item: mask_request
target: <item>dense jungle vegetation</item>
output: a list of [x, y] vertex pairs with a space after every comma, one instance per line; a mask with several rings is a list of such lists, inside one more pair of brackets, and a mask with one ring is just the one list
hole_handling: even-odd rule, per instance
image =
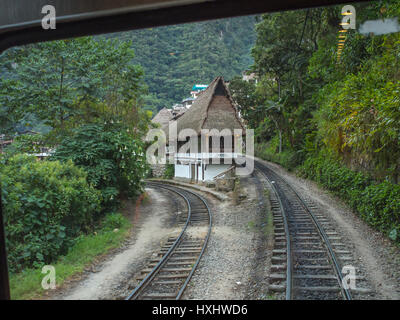
[[[400, 75], [399, 71], [400, 34], [363, 35], [358, 32], [360, 24], [366, 20], [400, 16], [400, 3], [396, 1], [382, 1], [355, 5], [357, 12], [357, 29], [346, 32], [346, 40], [341, 59], [336, 59], [341, 7], [320, 8], [148, 29], [109, 35], [49, 42], [13, 48], [0, 55], [0, 133], [2, 140], [14, 140], [0, 153], [0, 176], [10, 270], [14, 274], [51, 263], [63, 263], [79, 256], [76, 251], [86, 247], [95, 248], [87, 257], [97, 254], [107, 245], [123, 239], [121, 233], [114, 237], [113, 228], [123, 228], [126, 221], [118, 213], [122, 200], [135, 197], [143, 191], [143, 179], [148, 171], [145, 159], [143, 137], [151, 126], [152, 111], [177, 103], [187, 96], [194, 83], [209, 83], [215, 76], [222, 75], [230, 81], [230, 89], [248, 126], [256, 131], [256, 155], [278, 163], [316, 181], [346, 201], [361, 217], [395, 241], [400, 242]], [[257, 83], [242, 81], [241, 72], [251, 67], [258, 77]], [[38, 162], [32, 154], [42, 152], [44, 148], [53, 150], [52, 156]], [[36, 287], [41, 275], [32, 271], [35, 278], [26, 288]], [[88, 260], [79, 260], [80, 271]]]
[[341, 6], [263, 15], [256, 25], [257, 38], [252, 53], [254, 60], [253, 70], [259, 77], [258, 82], [245, 82], [236, 76], [231, 82], [231, 90], [248, 125], [256, 130], [256, 153], [265, 159], [278, 162], [290, 169], [296, 169], [302, 175], [313, 179], [344, 199], [370, 224], [387, 234], [393, 240], [400, 241], [400, 121], [399, 76], [400, 36], [399, 32], [381, 35], [361, 35], [358, 30], [362, 22], [369, 20], [400, 17], [400, 5], [399, 1], [381, 1], [355, 5], [357, 16], [356, 30], [348, 30], [342, 55], [338, 61], [337, 51], [341, 18]]
[[[134, 52], [131, 48], [132, 43], [115, 39], [85, 37], [71, 40], [48, 42], [10, 49], [0, 56], [1, 73], [0, 90], [0, 133], [4, 142], [13, 138], [13, 144], [2, 147], [0, 158], [0, 177], [10, 271], [14, 273], [30, 267], [38, 267], [44, 264], [53, 263], [81, 241], [83, 236], [103, 231], [112, 233], [104, 237], [112, 241], [118, 236], [109, 231], [110, 222], [127, 222], [117, 214], [122, 200], [133, 198], [143, 192], [143, 179], [147, 173], [143, 138], [150, 124], [151, 112], [143, 110], [143, 97], [146, 91], [142, 68], [132, 63]], [[52, 151], [43, 161], [37, 161], [34, 154]], [[116, 223], [116, 228], [124, 226]]]

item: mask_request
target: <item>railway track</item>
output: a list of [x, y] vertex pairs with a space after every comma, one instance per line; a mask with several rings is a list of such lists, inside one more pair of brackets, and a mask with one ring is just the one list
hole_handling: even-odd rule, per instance
[[[303, 299], [334, 300], [341, 299], [350, 300], [354, 297], [360, 298], [364, 295], [371, 294], [372, 290], [368, 289], [368, 281], [364, 276], [360, 275], [361, 269], [356, 267], [354, 261], [351, 250], [336, 231], [333, 225], [315, 205], [309, 200], [305, 200], [291, 187], [289, 183], [264, 164], [256, 161], [256, 167], [258, 171], [268, 182], [272, 190], [271, 199], [271, 207], [273, 216], [275, 236], [275, 244], [272, 257], [272, 264], [269, 282], [269, 289], [273, 292], [283, 292], [285, 299]], [[343, 285], [343, 279], [346, 275], [342, 274], [343, 266], [350, 266], [355, 268], [356, 272], [357, 287], [351, 289]]]
[[[178, 187], [157, 183], [149, 183], [146, 185], [156, 188], [161, 188], [170, 192], [172, 196], [181, 197], [187, 205], [187, 212], [186, 219], [182, 221], [183, 227], [178, 237], [174, 238], [169, 238], [158, 254], [158, 258], [151, 260], [148, 268], [142, 270], [142, 276], [138, 285], [125, 300], [138, 300], [136, 299], [150, 300], [154, 299], [179, 300], [196, 269], [198, 264], [207, 245], [211, 230], [212, 222], [212, 216], [211, 211], [206, 201], [199, 195], [193, 192]], [[194, 232], [199, 229], [204, 229], [204, 232]], [[194, 234], [199, 235], [194, 238]]]

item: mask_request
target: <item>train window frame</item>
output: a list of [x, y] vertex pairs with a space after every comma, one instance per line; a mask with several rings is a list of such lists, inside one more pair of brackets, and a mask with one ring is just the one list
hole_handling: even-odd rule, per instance
[[[117, 13], [110, 11], [106, 11], [94, 17], [90, 15], [82, 15], [72, 19], [61, 19], [56, 28], [46, 30], [38, 23], [20, 22], [9, 27], [1, 29], [4, 21], [0, 21], [0, 54], [8, 49], [19, 45], [56, 40], [89, 35], [94, 35], [168, 25], [217, 19], [239, 16], [318, 7], [329, 6], [355, 2], [347, 0], [284, 0], [276, 2], [253, 0], [218, 0], [206, 1], [174, 1], [175, 4], [168, 7], [154, 7], [150, 9], [135, 11], [123, 10]], [[0, 300], [9, 300], [10, 296], [5, 239], [1, 198], [0, 191]], [[16, 9], [13, 5], [17, 6], [24, 2], [37, 7], [45, 2], [41, 0], [20, 0], [18, 4], [13, 0], [5, 8], [11, 12]], [[63, 0], [44, 1], [57, 7]], [[147, 2], [157, 4], [157, 0], [151, 0]], [[365, 0], [357, 2], [367, 2]]]

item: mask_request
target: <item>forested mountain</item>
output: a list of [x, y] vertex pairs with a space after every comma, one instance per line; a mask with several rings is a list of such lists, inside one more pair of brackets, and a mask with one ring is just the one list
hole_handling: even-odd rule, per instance
[[134, 64], [142, 65], [145, 75], [145, 80], [149, 88], [149, 94], [146, 98], [146, 104], [149, 109], [169, 107], [187, 97], [193, 84], [198, 83], [207, 84], [218, 75], [222, 75], [225, 79], [229, 79], [246, 69], [252, 64], [251, 50], [255, 40], [255, 16], [248, 16], [235, 18], [146, 29], [112, 34], [107, 37], [116, 37], [122, 40], [132, 40], [135, 53]]

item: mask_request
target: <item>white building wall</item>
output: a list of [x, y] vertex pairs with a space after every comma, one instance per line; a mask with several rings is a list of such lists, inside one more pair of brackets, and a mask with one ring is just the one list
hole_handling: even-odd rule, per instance
[[198, 181], [203, 181], [202, 169], [202, 165], [200, 163], [198, 166]]
[[[206, 165], [206, 167], [204, 171], [204, 178], [203, 180], [202, 172], [202, 168], [200, 164], [197, 165], [198, 181], [212, 181], [214, 177], [228, 169], [233, 165], [229, 164], [210, 164]], [[175, 177], [182, 178], [191, 179], [191, 169], [190, 165], [175, 164]]]
[[187, 178], [190, 179], [190, 166], [188, 165], [175, 164], [175, 177], [183, 178]]

